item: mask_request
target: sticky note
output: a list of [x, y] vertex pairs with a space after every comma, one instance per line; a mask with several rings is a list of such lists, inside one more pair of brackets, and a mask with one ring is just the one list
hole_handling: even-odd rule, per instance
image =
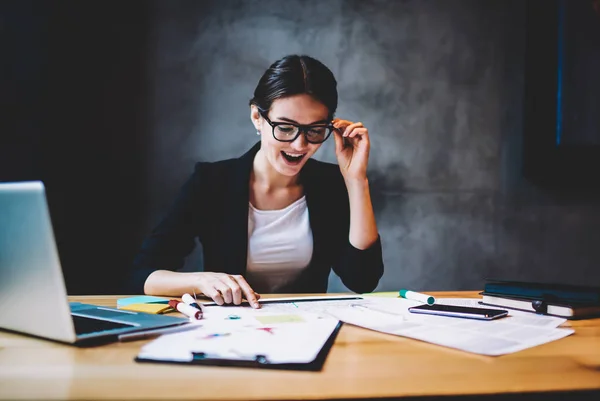
[[154, 303], [141, 303], [139, 304], [130, 304], [119, 308], [119, 309], [140, 312], [156, 314], [160, 314], [172, 309], [168, 304]]
[[304, 322], [304, 320], [301, 316], [297, 315], [267, 315], [265, 316], [254, 316], [258, 321], [263, 324], [286, 323]]
[[384, 297], [397, 298], [399, 297], [399, 293], [397, 291], [393, 291], [391, 292], [377, 292], [361, 294], [361, 296], [365, 296], [380, 297]]
[[169, 299], [159, 297], [151, 296], [135, 296], [137, 297], [122, 298], [117, 300], [117, 307], [120, 308], [132, 304], [156, 303], [161, 303], [168, 304]]

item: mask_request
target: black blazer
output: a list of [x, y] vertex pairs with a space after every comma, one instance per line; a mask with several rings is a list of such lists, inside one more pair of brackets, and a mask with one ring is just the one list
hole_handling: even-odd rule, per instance
[[[133, 293], [143, 293], [144, 281], [155, 270], [176, 270], [182, 267], [186, 257], [194, 249], [196, 236], [202, 245], [205, 271], [245, 275], [247, 260], [249, 185], [254, 156], [260, 148], [259, 142], [240, 158], [213, 162], [198, 162], [194, 172], [183, 187], [172, 208], [144, 242], [135, 260], [131, 281]], [[380, 238], [367, 250], [359, 250], [349, 243], [349, 223], [350, 215], [348, 193], [338, 165], [309, 159], [301, 171], [300, 180], [304, 187], [313, 239], [313, 255], [309, 265], [291, 287], [282, 292], [297, 293], [326, 292], [331, 267], [348, 288], [358, 293], [370, 292], [375, 289], [383, 273], [382, 251]]]

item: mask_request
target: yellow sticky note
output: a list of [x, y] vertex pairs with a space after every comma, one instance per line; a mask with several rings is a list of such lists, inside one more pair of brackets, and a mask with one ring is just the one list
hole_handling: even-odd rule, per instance
[[394, 291], [390, 292], [377, 292], [361, 294], [363, 296], [383, 297], [386, 297], [395, 298], [399, 297], [399, 293], [397, 291]]
[[304, 322], [304, 320], [301, 316], [297, 315], [269, 315], [265, 316], [254, 316], [260, 323], [264, 324], [287, 323]]
[[131, 304], [124, 306], [120, 307], [119, 309], [132, 311], [149, 313], [154, 314], [161, 314], [171, 309], [172, 309], [169, 305], [161, 304], [145, 303], [140, 304]]

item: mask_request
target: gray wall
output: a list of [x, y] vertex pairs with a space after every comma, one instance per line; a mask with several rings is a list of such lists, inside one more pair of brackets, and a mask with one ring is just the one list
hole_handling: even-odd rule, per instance
[[[590, 283], [600, 283], [600, 206], [596, 203], [567, 196], [558, 197], [535, 188], [521, 178], [521, 145], [523, 117], [525, 8], [522, 0], [316, 1], [272, 1], [155, 2], [149, 42], [149, 91], [147, 188], [148, 210], [143, 230], [148, 231], [159, 219], [198, 160], [215, 160], [242, 155], [257, 139], [249, 119], [248, 101], [260, 76], [273, 61], [287, 54], [307, 54], [319, 59], [331, 68], [339, 81], [339, 117], [363, 122], [371, 131], [372, 147], [369, 173], [379, 229], [382, 237], [386, 270], [378, 289], [453, 290], [480, 289], [486, 277]], [[320, 149], [316, 158], [334, 162], [333, 140]], [[330, 291], [346, 290], [337, 277], [331, 276]], [[198, 252], [189, 259], [188, 268], [195, 269], [200, 263]]]

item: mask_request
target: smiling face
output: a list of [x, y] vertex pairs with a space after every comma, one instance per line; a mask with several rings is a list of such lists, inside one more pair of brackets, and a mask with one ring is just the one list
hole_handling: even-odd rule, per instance
[[[261, 148], [257, 157], [263, 157], [271, 168], [281, 175], [292, 177], [298, 174], [306, 162], [319, 148], [322, 144], [314, 144], [307, 141], [303, 132], [292, 142], [281, 142], [274, 138], [272, 127], [260, 114], [254, 104], [251, 109], [251, 118], [255, 127], [261, 134]], [[301, 94], [278, 99], [273, 102], [266, 117], [273, 123], [285, 122], [306, 125], [328, 124], [329, 111], [326, 106], [307, 94]]]

